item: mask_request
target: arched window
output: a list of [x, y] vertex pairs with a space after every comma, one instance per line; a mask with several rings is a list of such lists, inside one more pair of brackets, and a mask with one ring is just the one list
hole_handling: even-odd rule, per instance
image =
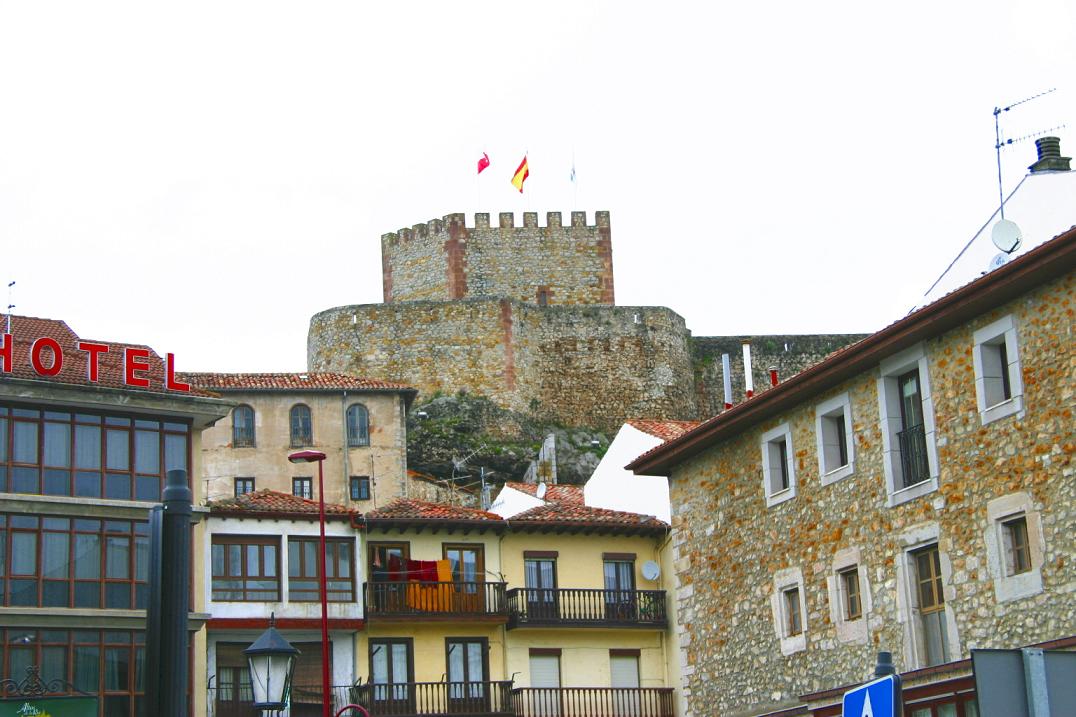
[[309, 407], [303, 404], [297, 404], [290, 409], [290, 430], [291, 446], [295, 447], [308, 446], [313, 444], [311, 414]]
[[354, 404], [347, 409], [347, 424], [348, 446], [369, 446], [369, 420], [368, 411], [364, 405], [360, 404]]
[[254, 412], [253, 408], [247, 405], [239, 405], [233, 411], [233, 447], [253, 447], [256, 445], [255, 438], [255, 431]]

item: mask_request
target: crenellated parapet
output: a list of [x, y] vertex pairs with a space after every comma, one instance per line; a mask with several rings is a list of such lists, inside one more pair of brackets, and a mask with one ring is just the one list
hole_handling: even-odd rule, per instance
[[504, 298], [541, 305], [610, 305], [615, 304], [609, 211], [595, 211], [591, 224], [586, 212], [574, 211], [566, 219], [561, 212], [546, 212], [544, 225], [539, 223], [538, 212], [499, 213], [495, 226], [489, 213], [475, 213], [469, 225], [465, 214], [457, 213], [382, 235], [384, 301], [451, 300], [474, 297]]

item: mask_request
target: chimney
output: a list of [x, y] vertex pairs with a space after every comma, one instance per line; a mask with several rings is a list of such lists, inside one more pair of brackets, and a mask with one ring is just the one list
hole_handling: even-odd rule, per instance
[[1060, 141], [1058, 137], [1047, 136], [1036, 139], [1036, 146], [1038, 153], [1038, 161], [1029, 167], [1030, 173], [1038, 173], [1052, 171], [1070, 171], [1070, 157], [1061, 157], [1060, 146]]
[[723, 383], [724, 395], [724, 409], [729, 409], [733, 407], [732, 398], [731, 365], [730, 355], [727, 353], [722, 353], [722, 360]]
[[745, 379], [745, 390], [746, 398], [749, 399], [753, 397], [753, 380], [751, 358], [751, 348], [750, 341], [745, 339], [742, 343], [743, 359]]
[[778, 368], [775, 366], [770, 366], [768, 370], [770, 379], [771, 386], [777, 386], [779, 382], [778, 377]]

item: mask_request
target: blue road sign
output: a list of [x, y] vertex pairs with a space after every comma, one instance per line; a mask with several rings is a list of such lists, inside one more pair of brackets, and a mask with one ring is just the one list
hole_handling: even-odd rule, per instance
[[844, 693], [842, 717], [900, 717], [897, 713], [897, 696], [900, 690], [899, 679], [894, 675], [888, 675]]

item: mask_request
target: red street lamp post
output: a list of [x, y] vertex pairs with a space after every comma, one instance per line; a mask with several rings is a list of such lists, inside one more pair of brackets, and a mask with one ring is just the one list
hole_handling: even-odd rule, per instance
[[320, 537], [319, 542], [319, 585], [321, 609], [321, 651], [322, 673], [322, 717], [332, 717], [331, 708], [331, 692], [329, 670], [330, 659], [329, 652], [326, 571], [325, 518], [324, 485], [323, 480], [323, 463], [327, 455], [321, 451], [307, 450], [289, 454], [288, 459], [292, 463], [313, 462], [318, 463], [318, 492]]

